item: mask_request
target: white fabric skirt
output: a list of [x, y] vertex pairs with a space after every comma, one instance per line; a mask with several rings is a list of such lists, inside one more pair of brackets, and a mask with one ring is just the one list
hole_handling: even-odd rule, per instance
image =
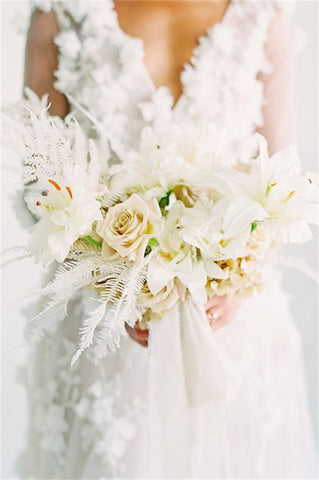
[[162, 320], [151, 323], [149, 347], [144, 349], [127, 337], [118, 351], [95, 365], [88, 350], [72, 369], [70, 359], [75, 350], [81, 318], [87, 302], [83, 297], [74, 299], [70, 306], [68, 318], [30, 352], [30, 359], [19, 375], [28, 390], [30, 423], [26, 448], [16, 461], [19, 477], [37, 479], [187, 478], [316, 478], [314, 445], [309, 416], [302, 360], [301, 341], [292, 320], [286, 295], [282, 290], [277, 273], [271, 271], [263, 291], [245, 300], [231, 324], [214, 333], [210, 330], [202, 307], [188, 301], [174, 306]]

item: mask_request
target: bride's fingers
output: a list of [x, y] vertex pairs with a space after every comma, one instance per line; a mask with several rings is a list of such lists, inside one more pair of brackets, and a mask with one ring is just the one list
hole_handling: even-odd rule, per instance
[[144, 330], [140, 329], [136, 324], [135, 327], [132, 327], [126, 323], [125, 326], [126, 330], [131, 338], [136, 342], [145, 347], [149, 346], [148, 345], [148, 330]]
[[207, 301], [206, 306], [206, 312], [214, 306], [213, 298], [209, 298]]
[[208, 322], [213, 331], [227, 324], [228, 322], [227, 313], [221, 308], [210, 308], [207, 312], [207, 316]]
[[214, 308], [214, 309], [219, 308], [223, 308], [227, 303], [227, 297], [225, 296], [216, 296], [209, 298], [206, 304], [206, 312], [211, 309]]
[[216, 319], [224, 315], [226, 310], [220, 307], [212, 307], [206, 310], [206, 312], [207, 316], [211, 318]]
[[213, 321], [210, 325], [213, 332], [217, 330], [222, 327], [226, 326], [228, 324], [228, 320], [226, 317], [222, 316], [217, 319], [218, 320]]
[[137, 320], [134, 327], [135, 332], [137, 333], [140, 338], [148, 338], [149, 332], [149, 330], [147, 329], [141, 329], [139, 326], [139, 324]]
[[209, 303], [209, 307], [215, 307], [224, 305], [227, 299], [228, 298], [224, 295], [225, 296], [217, 296], [217, 295], [210, 298], [207, 303]]

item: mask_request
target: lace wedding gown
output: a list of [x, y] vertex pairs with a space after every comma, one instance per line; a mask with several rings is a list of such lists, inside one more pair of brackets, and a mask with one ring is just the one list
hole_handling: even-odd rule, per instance
[[[17, 468], [23, 478], [105, 479], [110, 478], [315, 478], [314, 455], [302, 367], [300, 338], [291, 318], [287, 299], [280, 284], [280, 274], [271, 266], [265, 273], [265, 286], [262, 292], [246, 299], [230, 325], [212, 334], [199, 306], [188, 304], [176, 305], [162, 321], [151, 325], [149, 348], [143, 348], [127, 337], [119, 350], [95, 366], [88, 350], [71, 369], [70, 360], [76, 348], [80, 323], [89, 302], [89, 293], [73, 299], [66, 321], [55, 324], [42, 342], [31, 349], [28, 361], [20, 375], [28, 390], [30, 422], [26, 449], [20, 455]], [[292, 40], [286, 14], [273, 2], [232, 1], [222, 21], [201, 37], [190, 62], [186, 64], [181, 76], [183, 92], [175, 106], [168, 88], [155, 88], [143, 60], [143, 42], [121, 31], [112, 0], [97, 1], [73, 1], [36, 2], [36, 7], [46, 11], [54, 8], [60, 31], [55, 40], [59, 50], [56, 89], [68, 95], [102, 123], [104, 135], [101, 141], [109, 145], [114, 158], [137, 146], [140, 130], [149, 124], [158, 129], [162, 123], [184, 123], [189, 127], [210, 124], [225, 153], [225, 161], [247, 160], [255, 150], [254, 131], [258, 128], [267, 136], [273, 151], [290, 142], [290, 104]], [[90, 120], [73, 108], [82, 125], [93, 132]]]

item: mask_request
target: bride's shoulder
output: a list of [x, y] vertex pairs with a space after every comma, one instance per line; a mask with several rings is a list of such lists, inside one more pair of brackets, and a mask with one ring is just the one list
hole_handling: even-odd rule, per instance
[[294, 1], [274, 0], [271, 2], [279, 14], [286, 16], [292, 16], [293, 13], [295, 8], [295, 3]]
[[76, 21], [81, 21], [86, 14], [89, 7], [90, 2], [82, 0], [31, 0], [31, 6], [32, 10], [39, 10], [46, 13], [54, 12], [59, 15], [63, 13], [71, 18]]
[[279, 1], [272, 2], [274, 8], [269, 27], [268, 44], [268, 49], [272, 49], [275, 51], [287, 51], [295, 46], [298, 51], [298, 39], [302, 32], [299, 31], [295, 26], [292, 19], [295, 7], [294, 2]]
[[95, 32], [95, 35], [106, 28], [112, 28], [117, 23], [117, 19], [112, 0], [97, 1], [91, 0], [31, 0], [32, 10], [40, 10], [47, 14], [54, 13], [61, 29], [74, 29], [79, 30], [83, 29], [88, 34]]

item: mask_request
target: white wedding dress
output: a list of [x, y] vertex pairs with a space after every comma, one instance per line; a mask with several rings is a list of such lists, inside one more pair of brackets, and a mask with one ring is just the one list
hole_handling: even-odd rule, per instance
[[[149, 347], [145, 349], [127, 337], [118, 351], [95, 365], [88, 350], [71, 369], [70, 360], [76, 348], [80, 323], [89, 302], [90, 291], [79, 295], [70, 304], [68, 318], [61, 323], [55, 322], [43, 341], [30, 349], [30, 358], [19, 374], [28, 391], [30, 422], [26, 449], [18, 456], [17, 469], [21, 477], [36, 479], [188, 478], [315, 478], [315, 458], [305, 390], [300, 337], [293, 323], [287, 299], [282, 290], [279, 271], [269, 266], [265, 272], [264, 290], [245, 300], [231, 324], [212, 334], [201, 307], [187, 302], [175, 306], [162, 321], [151, 325]], [[109, 145], [114, 157], [136, 147], [141, 129], [149, 124], [157, 128], [163, 123], [185, 123], [188, 127], [208, 124], [212, 127], [229, 163], [250, 158], [255, 148], [254, 131], [258, 128], [265, 133], [273, 151], [290, 141], [290, 97], [292, 41], [288, 18], [273, 1], [232, 1], [222, 21], [202, 36], [190, 62], [186, 64], [181, 76], [184, 91], [175, 106], [168, 88], [155, 88], [144, 63], [142, 41], [123, 32], [119, 25], [112, 0], [36, 2], [36, 7], [48, 12], [53, 6], [60, 29], [56, 39], [59, 50], [56, 89], [69, 95], [73, 104], [79, 104], [103, 125], [101, 141]], [[94, 134], [89, 118], [72, 107], [83, 126]]]

